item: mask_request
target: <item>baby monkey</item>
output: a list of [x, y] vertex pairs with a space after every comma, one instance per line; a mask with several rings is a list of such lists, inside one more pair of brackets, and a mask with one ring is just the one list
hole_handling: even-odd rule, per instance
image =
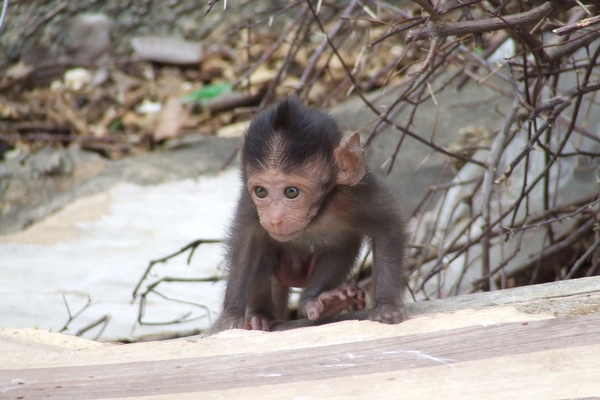
[[396, 200], [365, 167], [364, 155], [358, 132], [345, 138], [334, 119], [326, 113], [304, 107], [295, 99], [287, 99], [255, 117], [244, 136], [241, 153], [241, 169], [244, 186], [238, 203], [227, 244], [229, 274], [222, 313], [209, 332], [213, 333], [232, 328], [242, 328], [268, 331], [275, 322], [285, 318], [290, 287], [305, 288], [300, 299], [299, 311], [314, 322], [337, 314], [353, 305], [360, 309], [365, 308], [365, 291], [344, 281], [356, 262], [363, 240], [368, 236], [372, 240], [374, 264], [373, 275], [375, 304], [368, 319], [390, 324], [401, 323], [406, 317], [402, 299], [406, 282], [405, 259], [407, 236], [406, 226]]

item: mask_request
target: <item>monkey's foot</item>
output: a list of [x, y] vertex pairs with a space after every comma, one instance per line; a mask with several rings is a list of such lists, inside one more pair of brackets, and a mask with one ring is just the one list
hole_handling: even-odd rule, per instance
[[374, 307], [371, 311], [369, 315], [369, 320], [375, 321], [388, 324], [397, 324], [407, 319], [407, 316], [404, 307], [390, 304], [382, 304]]
[[345, 283], [335, 289], [323, 292], [315, 299], [310, 300], [305, 304], [303, 312], [310, 320], [314, 321], [330, 317], [338, 314], [351, 306], [356, 305], [359, 310], [365, 308], [365, 293], [363, 289], [355, 285]]

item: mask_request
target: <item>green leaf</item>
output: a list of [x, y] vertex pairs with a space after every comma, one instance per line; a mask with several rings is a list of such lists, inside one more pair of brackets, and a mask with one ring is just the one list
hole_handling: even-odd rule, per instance
[[201, 89], [193, 92], [187, 95], [179, 100], [183, 103], [196, 103], [217, 97], [225, 93], [229, 93], [232, 89], [230, 83], [223, 83], [217, 84], [208, 85]]
[[121, 118], [117, 118], [119, 119], [115, 119], [109, 126], [108, 129], [109, 133], [113, 133], [117, 131], [121, 126], [122, 125], [122, 121]]

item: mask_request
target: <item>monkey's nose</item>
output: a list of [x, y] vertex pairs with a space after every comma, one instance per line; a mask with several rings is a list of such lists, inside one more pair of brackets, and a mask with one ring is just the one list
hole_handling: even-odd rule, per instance
[[284, 221], [285, 214], [281, 211], [275, 211], [270, 214], [270, 222], [274, 227], [278, 227], [282, 225]]
[[272, 217], [270, 221], [271, 225], [276, 228], [278, 228], [282, 226], [283, 224], [283, 218], [279, 217]]

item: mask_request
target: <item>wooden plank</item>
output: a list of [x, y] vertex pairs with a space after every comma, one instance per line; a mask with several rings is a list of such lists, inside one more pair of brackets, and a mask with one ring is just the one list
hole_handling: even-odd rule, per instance
[[[583, 364], [595, 366], [595, 377], [600, 373], [600, 313], [587, 315], [534, 321], [461, 328], [450, 331], [434, 332], [295, 350], [287, 350], [127, 363], [86, 365], [74, 367], [13, 369], [0, 370], [0, 388], [5, 388], [2, 398], [40, 399], [45, 398], [76, 399], [85, 398], [92, 399], [155, 396], [171, 396], [178, 399], [183, 393], [215, 394], [219, 392], [258, 393], [263, 385], [285, 386], [309, 382], [315, 386], [324, 380], [347, 379], [342, 382], [369, 375], [385, 376], [392, 373], [398, 376], [413, 370], [444, 367], [457, 369], [459, 365], [502, 357], [510, 364], [511, 357], [518, 359], [526, 354], [562, 350], [563, 358], [568, 357], [569, 349], [587, 347], [591, 350], [582, 356], [578, 349], [577, 354]], [[489, 384], [496, 384], [503, 379], [489, 370]], [[502, 386], [490, 386], [490, 390], [503, 390]], [[252, 399], [260, 396], [247, 395]]]
[[479, 400], [531, 399], [540, 400], [579, 399], [598, 399], [600, 395], [598, 380], [598, 359], [600, 355], [600, 345], [551, 350], [444, 365], [346, 377], [256, 387], [251, 389], [239, 388], [172, 395], [145, 396], [125, 399], [146, 400], [164, 399], [182, 400], [199, 399], [258, 399], [262, 400], [303, 399], [318, 399], [337, 400], [358, 399]]
[[[490, 292], [484, 292], [457, 296], [439, 300], [423, 301], [407, 304], [408, 313], [411, 317], [442, 312], [450, 312], [463, 309], [476, 309], [506, 305], [513, 305], [524, 312], [531, 313], [550, 313], [556, 316], [581, 315], [600, 311], [600, 276], [597, 276], [508, 289]], [[351, 313], [339, 315], [321, 323], [339, 322], [345, 320], [365, 320], [368, 316], [368, 309]], [[274, 331], [293, 329], [300, 327], [311, 326], [316, 324], [306, 319], [294, 321], [288, 321], [275, 326]]]

